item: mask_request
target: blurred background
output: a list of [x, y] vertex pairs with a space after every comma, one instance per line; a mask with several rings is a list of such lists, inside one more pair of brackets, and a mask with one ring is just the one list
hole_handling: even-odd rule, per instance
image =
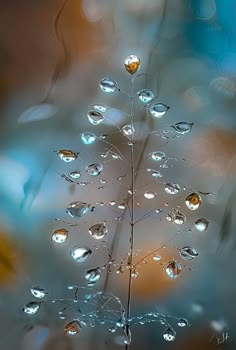
[[[129, 99], [123, 93], [105, 94], [99, 89], [99, 81], [105, 77], [113, 77], [122, 89], [129, 93], [130, 77], [124, 68], [124, 59], [132, 53], [141, 58], [140, 76], [135, 83], [135, 91], [145, 88], [152, 90], [161, 102], [171, 107], [162, 119], [155, 119], [137, 102], [135, 120], [138, 171], [153, 166], [146, 157], [151, 151], [162, 150], [169, 158], [186, 159], [174, 162], [174, 166], [161, 170], [163, 178], [145, 189], [158, 193], [151, 205], [143, 197], [143, 192], [137, 195], [137, 215], [141, 216], [153, 207], [162, 209], [161, 217], [156, 216], [140, 222], [135, 231], [135, 249], [141, 251], [137, 257], [164, 244], [177, 232], [181, 232], [168, 246], [172, 253], [160, 252], [165, 261], [171, 260], [178, 247], [191, 245], [199, 251], [199, 257], [185, 267], [176, 281], [168, 279], [160, 265], [151, 263], [140, 268], [139, 276], [133, 280], [132, 313], [137, 314], [157, 311], [188, 319], [191, 327], [178, 330], [175, 342], [166, 342], [162, 336], [164, 330], [159, 323], [132, 327], [133, 340], [130, 349], [158, 348], [187, 349], [235, 349], [236, 336], [234, 303], [236, 290], [234, 278], [236, 190], [235, 186], [236, 158], [235, 78], [236, 74], [236, 2], [232, 0], [76, 0], [29, 1], [0, 0], [0, 107], [1, 111], [0, 144], [0, 310], [0, 347], [5, 350], [20, 349], [28, 350], [116, 349], [123, 347], [122, 336], [110, 333], [103, 327], [83, 329], [77, 337], [64, 337], [62, 323], [48, 310], [35, 318], [22, 315], [22, 305], [32, 299], [30, 288], [35, 285], [43, 286], [55, 297], [63, 298], [67, 285], [84, 283], [83, 276], [86, 269], [105, 264], [108, 258], [108, 246], [116, 258], [127, 254], [129, 245], [129, 229], [125, 223], [114, 221], [117, 215], [108, 208], [100, 208], [89, 214], [85, 229], [70, 229], [69, 241], [62, 245], [51, 244], [51, 233], [62, 225], [55, 218], [70, 220], [65, 211], [69, 203], [77, 200], [94, 203], [115, 200], [120, 203], [127, 195], [130, 180], [127, 168], [120, 160], [109, 163], [102, 177], [109, 182], [101, 191], [93, 183], [91, 187], [72, 184], [60, 176], [77, 167], [82, 173], [81, 182], [92, 181], [85, 171], [86, 164], [95, 163], [107, 145], [102, 143], [86, 146], [81, 143], [81, 133], [89, 131], [99, 135], [114, 132], [114, 124], [122, 127], [126, 121], [119, 110], [129, 113]], [[109, 231], [103, 250], [101, 245], [86, 266], [76, 264], [70, 257], [70, 249], [79, 243], [93, 248], [97, 243], [86, 233], [90, 222], [94, 223], [107, 219]], [[126, 304], [128, 280], [128, 271], [121, 275], [105, 272], [95, 287], [114, 293]], [[168, 142], [164, 139], [147, 135], [154, 130], [164, 131], [181, 120], [195, 124], [190, 132]], [[96, 103], [112, 106], [105, 114], [110, 121], [95, 127], [89, 123], [85, 114]], [[211, 194], [202, 196], [203, 204], [196, 213], [185, 210], [184, 199], [190, 186], [193, 190]], [[165, 219], [166, 214], [179, 205], [188, 219], [180, 228]], [[63, 162], [54, 151], [69, 149], [80, 153], [80, 159], [72, 166]], [[187, 189], [177, 199], [166, 195], [163, 182], [174, 182]], [[211, 222], [207, 231], [201, 233], [194, 230], [194, 221], [202, 216]], [[136, 188], [150, 182], [150, 174], [139, 171]], [[118, 144], [125, 141], [120, 134], [110, 135], [109, 141]], [[128, 158], [129, 154], [125, 146], [121, 146], [122, 154]], [[118, 177], [126, 174], [122, 181], [116, 181]]]

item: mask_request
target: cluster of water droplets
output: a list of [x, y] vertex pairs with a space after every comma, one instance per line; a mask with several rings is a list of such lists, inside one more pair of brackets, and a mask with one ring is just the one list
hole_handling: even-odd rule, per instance
[[[137, 255], [134, 250], [116, 258], [109, 256], [109, 260], [99, 266], [87, 266], [91, 260], [90, 256], [98, 251], [93, 247], [80, 243], [71, 247], [69, 254], [73, 263], [84, 264], [86, 267], [83, 276], [86, 287], [68, 286], [73, 296], [62, 299], [57, 298], [44, 301], [48, 294], [47, 290], [38, 286], [30, 288], [32, 296], [37, 299], [26, 304], [23, 308], [24, 314], [33, 315], [38, 312], [44, 303], [50, 303], [58, 305], [66, 304], [63, 309], [58, 311], [59, 318], [66, 321], [64, 329], [66, 335], [78, 335], [83, 327], [109, 324], [109, 332], [114, 333], [121, 328], [124, 332], [124, 344], [129, 345], [131, 341], [131, 335], [130, 326], [134, 324], [147, 324], [153, 322], [158, 322], [165, 327], [163, 338], [167, 341], [174, 341], [176, 337], [176, 331], [167, 320], [169, 316], [159, 313], [151, 312], [141, 316], [129, 317], [119, 298], [106, 292], [100, 292], [92, 288], [97, 283], [101, 283], [103, 271], [107, 268], [110, 274], [113, 270], [118, 276], [126, 272], [133, 278], [139, 278], [139, 267], [148, 263], [149, 259], [154, 263], [161, 266], [167, 278], [174, 280], [181, 275], [186, 263], [198, 257], [199, 253], [194, 247], [188, 246], [178, 247], [178, 258], [172, 256], [165, 261], [160, 250], [166, 248], [165, 244], [151, 252], [138, 251]], [[162, 147], [157, 146], [149, 151], [144, 157], [148, 164], [148, 168], [143, 169], [151, 180], [152, 188], [139, 189], [127, 187], [126, 191], [127, 197], [96, 203], [91, 203], [81, 199], [69, 203], [66, 207], [66, 212], [70, 218], [76, 222], [76, 228], [85, 217], [91, 217], [95, 207], [106, 207], [119, 214], [116, 218], [117, 221], [126, 220], [134, 226], [140, 221], [150, 217], [149, 213], [131, 223], [129, 215], [131, 198], [140, 207], [138, 200], [142, 201], [144, 207], [150, 203], [156, 203], [159, 199], [159, 191], [163, 190], [163, 195], [168, 198], [181, 201], [181, 205], [171, 209], [166, 210], [158, 204], [151, 212], [156, 217], [163, 216], [165, 220], [182, 228], [189, 225], [188, 220], [188, 212], [198, 210], [202, 203], [202, 197], [200, 192], [191, 190], [187, 192], [184, 185], [169, 181], [160, 181], [165, 175], [165, 171], [180, 159], [169, 157]], [[118, 161], [131, 171], [135, 165], [110, 140], [111, 133], [109, 128], [107, 133], [99, 134], [101, 128], [109, 123], [109, 113], [111, 107], [98, 103], [90, 106], [85, 118], [91, 131], [85, 131], [80, 135], [81, 151], [66, 149], [56, 151], [59, 159], [66, 163], [72, 163], [73, 167], [66, 174], [60, 174], [68, 183], [77, 184], [86, 188], [95, 183], [102, 189], [113, 182], [106, 175], [107, 165], [110, 160]], [[157, 94], [146, 88], [135, 92], [133, 96], [121, 89], [117, 81], [109, 77], [100, 79], [99, 86], [102, 92], [109, 94], [123, 93], [133, 101], [136, 97], [136, 102], [147, 112], [147, 116], [157, 122], [169, 113], [170, 107], [166, 104], [159, 102]], [[133, 152], [136, 141], [136, 126], [133, 122], [135, 115], [120, 111], [122, 115], [127, 117], [125, 122], [120, 125], [110, 122], [124, 142]], [[99, 244], [105, 239], [110, 238], [113, 233], [108, 220], [92, 218], [84, 233], [94, 240]], [[192, 130], [194, 123], [185, 121], [179, 121], [167, 129], [152, 132], [153, 135], [161, 136], [162, 140], [169, 140], [169, 134], [180, 136], [187, 134]], [[51, 235], [51, 242], [56, 245], [67, 244], [70, 238], [70, 227], [74, 225], [69, 223], [68, 227], [55, 228]], [[129, 55], [124, 62], [125, 69], [132, 77], [132, 82], [136, 79], [141, 63], [140, 59], [135, 55]], [[210, 222], [204, 218], [197, 218], [194, 223], [195, 231], [202, 232], [206, 231]], [[190, 325], [186, 319], [171, 317], [177, 322], [177, 326], [184, 327]], [[126, 175], [121, 175], [115, 177], [115, 182], [125, 187]], [[92, 306], [87, 313], [80, 311], [78, 304]], [[88, 150], [88, 155], [96, 153], [96, 159], [90, 162], [84, 150]], [[69, 316], [74, 313], [73, 309], [76, 304], [78, 316], [74, 317]], [[80, 181], [83, 176], [88, 179], [92, 181]], [[97, 143], [99, 150], [103, 147], [102, 152], [96, 152]]]

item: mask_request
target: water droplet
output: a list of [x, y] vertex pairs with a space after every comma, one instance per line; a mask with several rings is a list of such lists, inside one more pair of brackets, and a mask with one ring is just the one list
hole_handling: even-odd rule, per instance
[[72, 202], [68, 205], [67, 210], [68, 214], [72, 217], [81, 217], [86, 214], [89, 210], [90, 205], [83, 202], [77, 201], [76, 202]]
[[165, 192], [169, 194], [177, 194], [179, 193], [181, 189], [179, 185], [174, 183], [166, 183], [165, 186]]
[[121, 265], [116, 271], [117, 274], [124, 273], [125, 271], [125, 269], [123, 265]]
[[[78, 185], [82, 187], [86, 186], [92, 183], [90, 182], [79, 182]], [[92, 209], [91, 210], [92, 212]]]
[[99, 180], [100, 183], [105, 184], [108, 182], [106, 179], [103, 179]]
[[144, 194], [144, 196], [145, 198], [151, 200], [149, 199], [154, 199], [156, 195], [154, 192], [150, 191], [146, 191]]
[[193, 123], [183, 122], [179, 122], [171, 126], [172, 128], [180, 134], [185, 134], [191, 131], [192, 127], [195, 124]]
[[96, 239], [100, 239], [104, 238], [104, 237], [108, 232], [108, 230], [105, 224], [106, 223], [98, 223], [93, 225], [89, 228], [89, 232], [92, 237]]
[[209, 225], [209, 221], [203, 218], [199, 218], [201, 219], [197, 219], [195, 222], [195, 227], [199, 232], [203, 232], [206, 231]]
[[78, 262], [84, 262], [92, 253], [92, 252], [88, 247], [84, 246], [76, 246], [71, 250], [71, 254], [72, 258]]
[[153, 152], [148, 156], [152, 158], [151, 159], [157, 162], [165, 159], [166, 156], [164, 152], [158, 151], [154, 151], [156, 152]]
[[74, 180], [79, 179], [81, 175], [80, 171], [74, 170], [75, 171], [70, 171], [68, 175], [70, 175], [68, 176]]
[[98, 266], [97, 268], [91, 269], [90, 269], [85, 273], [85, 277], [88, 282], [89, 280], [89, 282], [94, 284], [95, 283], [100, 279], [101, 275], [101, 270]]
[[109, 135], [107, 134], [102, 134], [99, 138], [103, 140], [107, 138]]
[[54, 231], [51, 238], [53, 242], [61, 244], [65, 242], [67, 240], [68, 236], [68, 231], [66, 229], [62, 228], [60, 229], [58, 229]]
[[160, 118], [164, 116], [168, 110], [170, 108], [166, 105], [161, 103], [157, 103], [153, 105], [149, 108], [150, 113], [156, 118]]
[[84, 144], [89, 145], [94, 143], [96, 139], [96, 135], [92, 133], [88, 132], [86, 132], [81, 135], [81, 139]]
[[133, 136], [135, 132], [135, 130], [133, 126], [131, 125], [126, 125], [122, 127], [122, 131], [123, 135], [128, 137], [129, 136]]
[[44, 289], [38, 286], [34, 287], [32, 287], [31, 290], [32, 295], [37, 298], [42, 298], [46, 296], [47, 293], [48, 295], [48, 292]]
[[180, 327], [185, 327], [189, 325], [188, 321], [185, 319], [182, 318], [178, 320], [177, 325]]
[[113, 152], [111, 155], [112, 158], [115, 159], [120, 159], [121, 158], [119, 154], [118, 156], [118, 154]]
[[147, 89], [144, 89], [142, 90], [137, 93], [139, 100], [143, 103], [150, 103], [153, 99], [155, 97], [152, 91]]
[[163, 175], [158, 171], [154, 169], [148, 168], [147, 167], [147, 172], [150, 172], [152, 176], [152, 177], [157, 178], [161, 178]]
[[92, 106], [93, 109], [102, 113], [105, 113], [107, 111], [107, 107], [103, 105], [99, 104], [96, 104]]
[[89, 175], [93, 176], [97, 176], [100, 175], [103, 169], [103, 165], [98, 163], [93, 163], [95, 164], [91, 164], [86, 167], [86, 171]]
[[40, 307], [40, 303], [38, 302], [30, 302], [28, 303], [24, 306], [23, 311], [27, 314], [31, 315], [36, 314]]
[[96, 111], [89, 111], [87, 115], [88, 119], [91, 124], [96, 125], [101, 124], [99, 123], [103, 122], [104, 118], [102, 114], [100, 112]]
[[167, 274], [170, 278], [174, 279], [178, 277], [182, 270], [181, 265], [178, 261], [174, 260], [170, 262], [169, 262], [166, 267], [165, 270]]
[[118, 84], [116, 81], [111, 78], [103, 78], [100, 82], [100, 87], [102, 90], [103, 91], [108, 93], [112, 93], [119, 89]]
[[133, 278], [137, 278], [139, 273], [138, 272], [137, 270], [133, 270], [131, 274], [131, 275]]
[[78, 153], [76, 153], [70, 150], [60, 150], [58, 151], [57, 152], [58, 156], [64, 161], [66, 162], [70, 162], [73, 161], [78, 158]]
[[184, 247], [179, 250], [180, 256], [183, 258], [181, 259], [187, 260], [191, 260], [195, 258], [195, 257], [199, 255], [195, 249], [189, 246], [186, 246]]
[[164, 176], [158, 171], [154, 170], [152, 170], [152, 171], [152, 177], [156, 178], [160, 178]]
[[116, 327], [112, 327], [110, 328], [109, 329], [110, 334], [111, 333], [115, 333], [117, 331]]
[[123, 328], [125, 325], [125, 320], [124, 322], [123, 318], [122, 318], [116, 322], [116, 326], [119, 328]]
[[200, 196], [196, 193], [193, 193], [189, 194], [186, 198], [185, 203], [188, 209], [193, 210], [197, 210], [201, 204], [202, 201]]
[[158, 261], [162, 260], [161, 259], [161, 256], [159, 255], [154, 255], [153, 258], [153, 260]]
[[80, 324], [77, 320], [74, 320], [70, 322], [65, 325], [64, 330], [65, 334], [70, 335], [75, 335], [79, 333], [81, 329], [81, 325]]
[[178, 211], [175, 213], [174, 222], [174, 223], [180, 225], [184, 224], [184, 223], [186, 220], [186, 216], [182, 213]]
[[185, 224], [184, 223], [186, 220], [186, 216], [182, 213], [177, 210], [174, 211], [176, 212], [169, 212], [166, 217], [166, 219], [170, 222], [172, 222], [179, 225]]
[[166, 215], [166, 219], [170, 222], [174, 222], [175, 214], [171, 212], [170, 212]]
[[176, 337], [176, 332], [171, 328], [167, 328], [163, 334], [163, 338], [167, 341], [174, 341]]
[[139, 58], [135, 55], [129, 55], [125, 60], [124, 64], [125, 66], [126, 71], [130, 73], [131, 74], [133, 74], [137, 72], [140, 66], [141, 62]]

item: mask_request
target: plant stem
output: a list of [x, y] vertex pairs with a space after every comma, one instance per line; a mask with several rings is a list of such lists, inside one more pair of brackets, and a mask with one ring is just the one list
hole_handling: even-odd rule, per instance
[[[131, 139], [132, 143], [131, 148], [131, 192], [132, 190], [131, 197], [131, 208], [130, 213], [131, 219], [130, 226], [131, 224], [130, 240], [129, 259], [128, 257], [129, 271], [128, 292], [127, 303], [126, 334], [128, 335], [130, 334], [129, 329], [130, 331], [130, 321], [129, 321], [131, 314], [131, 300], [132, 278], [132, 269], [133, 259], [134, 237], [134, 203], [135, 181], [135, 171], [134, 148], [134, 135], [132, 135]], [[133, 113], [134, 105], [134, 78], [132, 74], [131, 87], [131, 109], [130, 113], [131, 125], [133, 131], [133, 121], [134, 111]], [[129, 344], [126, 344], [126, 350], [129, 348]]]

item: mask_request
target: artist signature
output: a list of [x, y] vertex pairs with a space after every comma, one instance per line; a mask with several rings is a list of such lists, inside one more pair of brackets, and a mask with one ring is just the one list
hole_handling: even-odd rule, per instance
[[216, 345], [228, 344], [232, 342], [232, 338], [230, 336], [228, 332], [224, 332], [221, 334], [213, 334], [211, 338], [210, 342]]

